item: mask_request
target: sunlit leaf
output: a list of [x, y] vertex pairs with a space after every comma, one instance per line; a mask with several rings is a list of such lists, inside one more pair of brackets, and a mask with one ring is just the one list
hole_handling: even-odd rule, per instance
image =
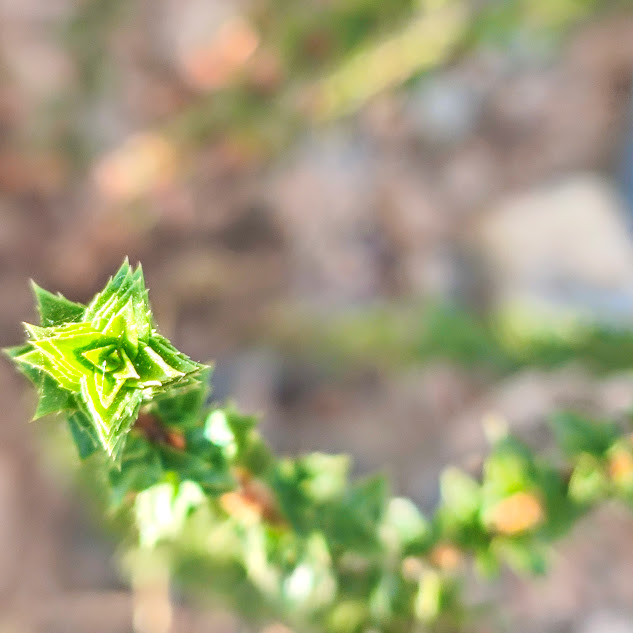
[[[133, 269], [126, 259], [116, 274], [86, 308], [33, 285], [41, 321], [40, 325], [24, 324], [28, 338], [26, 345], [6, 350], [9, 356], [38, 389], [39, 401], [35, 416], [76, 409], [89, 421], [101, 445], [112, 458], [116, 459], [143, 403], [151, 401], [154, 396], [196, 385], [204, 366], [191, 360], [175, 348], [154, 329], [141, 267]], [[82, 426], [75, 421], [70, 423], [80, 454], [87, 454], [86, 444], [80, 445]]]
[[35, 296], [37, 305], [38, 313], [40, 316], [40, 325], [46, 327], [60, 325], [70, 322], [77, 322], [81, 320], [85, 311], [85, 306], [68, 300], [60, 294], [54, 294], [38, 286], [35, 282], [31, 282], [33, 292]]

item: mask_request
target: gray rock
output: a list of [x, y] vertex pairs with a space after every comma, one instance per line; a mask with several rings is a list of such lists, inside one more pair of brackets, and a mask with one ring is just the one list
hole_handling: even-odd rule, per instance
[[611, 184], [592, 174], [581, 174], [551, 185], [507, 197], [481, 221], [475, 239], [490, 267], [500, 302], [527, 304], [555, 314], [572, 310], [604, 318], [623, 318], [633, 314], [633, 247], [627, 229], [621, 203]]
[[633, 628], [633, 619], [629, 616], [620, 613], [608, 611], [597, 611], [589, 616], [580, 627], [578, 633], [629, 633]]

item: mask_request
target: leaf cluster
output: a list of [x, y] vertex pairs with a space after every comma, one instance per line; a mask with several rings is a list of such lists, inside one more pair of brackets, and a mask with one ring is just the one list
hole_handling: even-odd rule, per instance
[[203, 367], [179, 352], [154, 329], [141, 267], [133, 270], [126, 260], [104, 289], [86, 306], [72, 302], [60, 295], [55, 295], [33, 284], [40, 320], [40, 325], [24, 324], [28, 339], [24, 345], [6, 351], [20, 370], [36, 386], [39, 397], [35, 418], [54, 413], [64, 413], [68, 418], [74, 437], [81, 442], [80, 453], [85, 456], [100, 445], [114, 460], [119, 456], [128, 432], [138, 416], [141, 406], [168, 390], [185, 389], [194, 385]]

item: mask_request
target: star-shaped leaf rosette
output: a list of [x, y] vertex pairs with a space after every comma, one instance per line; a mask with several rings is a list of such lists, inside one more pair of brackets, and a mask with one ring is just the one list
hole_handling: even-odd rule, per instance
[[28, 339], [24, 345], [6, 350], [21, 371], [38, 387], [39, 400], [34, 419], [53, 413], [62, 412], [66, 415], [75, 439], [91, 440], [101, 445], [114, 460], [119, 455], [129, 431], [136, 420], [142, 405], [163, 394], [195, 385], [204, 366], [193, 361], [173, 347], [154, 327], [141, 266], [133, 269], [126, 260], [104, 289], [86, 306], [68, 300], [61, 295], [55, 295], [33, 284], [41, 322], [39, 326], [24, 324]]

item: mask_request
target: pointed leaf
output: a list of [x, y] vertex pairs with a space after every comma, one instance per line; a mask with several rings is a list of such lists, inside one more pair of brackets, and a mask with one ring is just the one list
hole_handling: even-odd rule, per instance
[[4, 347], [3, 351], [7, 356], [7, 357], [13, 360], [26, 353], [32, 350], [32, 346], [28, 342], [27, 344], [5, 348]]
[[157, 449], [147, 439], [132, 433], [120, 453], [120, 462], [118, 468], [112, 467], [109, 473], [109, 478], [113, 503], [117, 505], [121, 503], [128, 493], [142, 491], [159, 482], [163, 476], [164, 472]]
[[36, 420], [47, 415], [64, 411], [70, 409], [75, 409], [77, 405], [71, 392], [60, 388], [57, 382], [51, 378], [48, 374], [42, 373], [38, 387], [39, 400], [33, 419]]
[[44, 327], [60, 325], [70, 322], [77, 322], [81, 321], [85, 311], [85, 306], [71, 301], [67, 299], [60, 294], [54, 294], [42, 288], [32, 281], [31, 286], [36, 299], [38, 312], [40, 316], [40, 325]]
[[184, 373], [176, 369], [149, 345], [140, 345], [137, 356], [135, 359], [135, 366], [139, 373], [140, 379], [145, 383], [149, 385], [153, 384], [159, 386], [165, 383], [173, 381], [184, 376]]
[[89, 419], [81, 411], [77, 411], [68, 417], [68, 423], [71, 434], [78, 451], [79, 457], [84, 460], [91, 455], [99, 448], [100, 444], [99, 439]]
[[209, 378], [211, 370], [202, 370], [198, 379], [187, 389], [171, 390], [155, 399], [155, 405], [154, 410], [164, 423], [168, 425], [178, 425], [182, 430], [195, 425], [203, 418], [205, 407], [210, 390]]
[[149, 345], [163, 360], [166, 364], [175, 370], [184, 374], [200, 371], [205, 366], [193, 361], [184, 354], [178, 351], [167, 339], [156, 333], [153, 333], [149, 341]]

